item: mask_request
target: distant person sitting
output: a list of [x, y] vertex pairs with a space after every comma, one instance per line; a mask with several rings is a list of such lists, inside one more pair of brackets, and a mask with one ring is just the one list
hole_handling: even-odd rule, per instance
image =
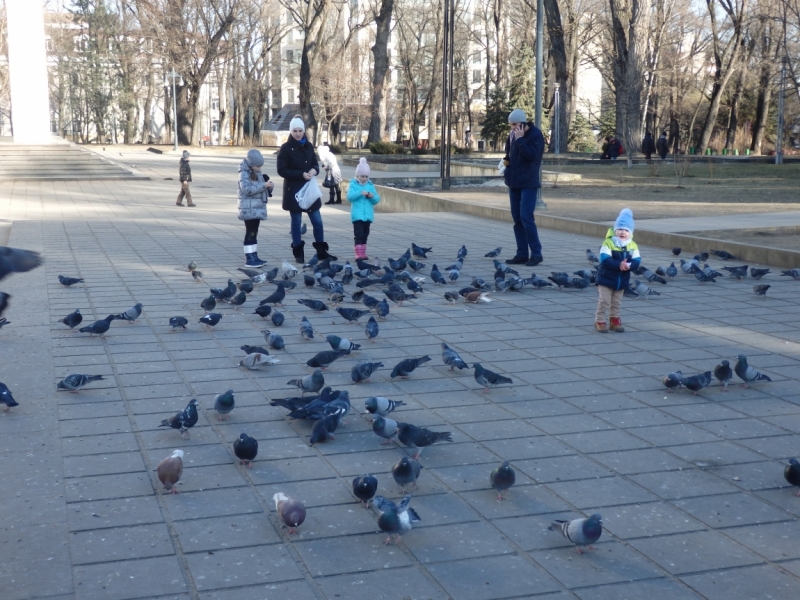
[[600, 155], [601, 160], [605, 160], [610, 159], [609, 150], [610, 143], [611, 139], [610, 136], [606, 136], [603, 144], [601, 148], [601, 157]]
[[611, 160], [616, 160], [623, 151], [623, 147], [620, 141], [614, 136], [609, 142], [608, 153]]

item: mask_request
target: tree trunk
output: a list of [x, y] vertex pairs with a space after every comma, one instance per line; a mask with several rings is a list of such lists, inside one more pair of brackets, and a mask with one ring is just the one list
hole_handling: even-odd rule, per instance
[[312, 76], [312, 63], [317, 54], [320, 38], [323, 32], [323, 27], [330, 0], [308, 0], [304, 21], [304, 36], [299, 74], [299, 109], [304, 121], [306, 129], [306, 136], [316, 146], [317, 130], [317, 121], [313, 113], [311, 84]]
[[[555, 68], [555, 82], [560, 88], [560, 94], [558, 110], [559, 114], [559, 135], [558, 146], [561, 152], [566, 152], [570, 122], [569, 108], [572, 104], [572, 88], [569, 73], [567, 51], [565, 43], [565, 36], [560, 12], [557, 0], [544, 0], [544, 6], [547, 19], [547, 27], [551, 48], [551, 54]], [[555, 135], [550, 137], [549, 152], [554, 152], [556, 145]]]
[[376, 37], [375, 42], [371, 49], [374, 59], [372, 86], [372, 99], [369, 129], [367, 143], [377, 142], [381, 141], [382, 125], [381, 113], [384, 94], [385, 79], [389, 68], [388, 51], [388, 45], [391, 21], [394, 8], [394, 0], [381, 0], [380, 10], [375, 20], [376, 26]]
[[152, 112], [154, 95], [153, 74], [152, 65], [149, 65], [146, 77], [146, 94], [143, 109], [144, 113], [141, 140], [143, 144], [150, 144], [152, 123]]

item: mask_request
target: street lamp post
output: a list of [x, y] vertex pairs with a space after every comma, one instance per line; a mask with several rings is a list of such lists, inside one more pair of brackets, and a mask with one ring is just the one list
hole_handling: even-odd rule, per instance
[[173, 95], [172, 93], [173, 115], [173, 129], [174, 147], [174, 151], [178, 151], [177, 117], [176, 83], [175, 81], [177, 76], [174, 66], [171, 70], [170, 75], [172, 79], [172, 87]]
[[783, 164], [783, 132], [785, 125], [785, 118], [784, 113], [786, 92], [785, 87], [787, 66], [789, 59], [785, 55], [782, 60], [780, 79], [780, 87], [778, 101], [777, 130], [776, 142], [775, 165]]
[[[543, 63], [542, 59], [543, 55], [544, 19], [544, 11], [543, 0], [537, 0], [536, 19], [536, 73], [535, 96], [535, 126], [541, 130], [542, 124], [543, 72]], [[546, 204], [542, 200], [541, 187], [537, 188], [536, 207], [546, 208]], [[542, 177], [542, 170], [540, 164], [539, 173], [539, 180], [541, 183]]]
[[553, 126], [552, 130], [553, 142], [553, 153], [559, 155], [561, 150], [560, 145], [560, 84], [556, 82], [554, 91], [553, 114]]
[[[453, 47], [455, 12], [454, 0], [445, 0], [443, 43], [442, 97], [440, 163], [441, 190], [446, 190], [450, 188], [450, 155], [452, 138], [451, 131], [452, 105], [453, 75]], [[432, 123], [428, 130], [433, 130]]]

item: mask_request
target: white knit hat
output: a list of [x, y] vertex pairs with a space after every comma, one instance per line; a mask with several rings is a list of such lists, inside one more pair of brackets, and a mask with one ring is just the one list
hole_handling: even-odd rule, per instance
[[370, 168], [365, 157], [361, 157], [355, 171], [355, 176], [357, 177], [362, 175], [369, 176], [370, 174]]
[[290, 131], [299, 128], [305, 131], [305, 126], [304, 122], [301, 117], [297, 116], [291, 120], [290, 125]]

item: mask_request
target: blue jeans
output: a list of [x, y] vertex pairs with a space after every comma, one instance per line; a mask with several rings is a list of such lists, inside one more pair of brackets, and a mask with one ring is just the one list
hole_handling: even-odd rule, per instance
[[[323, 224], [320, 212], [321, 211], [317, 210], [312, 212], [307, 213], [312, 226], [314, 238], [315, 242], [324, 242]], [[302, 240], [301, 238], [302, 212], [297, 212], [291, 211], [291, 230], [292, 246], [298, 246]]]
[[513, 228], [517, 244], [516, 257], [528, 257], [530, 252], [530, 258], [542, 257], [542, 251], [534, 216], [537, 194], [537, 188], [509, 188], [511, 214], [514, 224]]

